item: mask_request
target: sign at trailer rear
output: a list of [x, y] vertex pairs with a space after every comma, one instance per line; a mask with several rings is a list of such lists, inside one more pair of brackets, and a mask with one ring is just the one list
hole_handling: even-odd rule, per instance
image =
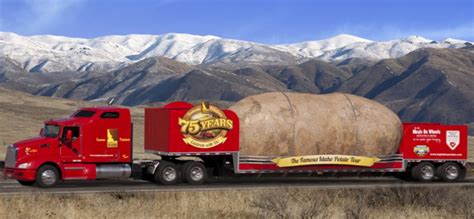
[[404, 126], [402, 143], [400, 148], [400, 152], [403, 153], [405, 159], [420, 160], [426, 159], [427, 160], [467, 160], [467, 126], [457, 125], [444, 125], [428, 123], [405, 123]]

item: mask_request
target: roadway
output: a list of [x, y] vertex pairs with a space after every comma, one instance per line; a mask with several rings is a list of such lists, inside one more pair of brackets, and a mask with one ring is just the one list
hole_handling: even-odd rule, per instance
[[474, 177], [471, 177], [461, 182], [448, 183], [435, 181], [428, 183], [408, 182], [389, 177], [377, 177], [373, 178], [284, 178], [262, 179], [248, 178], [250, 179], [215, 179], [209, 182], [205, 185], [193, 185], [181, 184], [169, 186], [158, 185], [147, 181], [137, 180], [123, 180], [115, 181], [111, 180], [95, 181], [84, 181], [68, 182], [62, 183], [53, 188], [44, 189], [32, 186], [23, 186], [12, 180], [6, 180], [0, 181], [0, 195], [42, 193], [71, 194], [105, 193], [128, 192], [175, 192], [198, 191], [246, 190], [257, 189], [307, 188], [321, 189], [364, 188], [417, 187], [474, 187]]

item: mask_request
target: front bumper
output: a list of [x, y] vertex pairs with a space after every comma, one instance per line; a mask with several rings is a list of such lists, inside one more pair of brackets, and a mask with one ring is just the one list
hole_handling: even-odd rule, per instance
[[4, 176], [8, 178], [17, 179], [15, 180], [34, 181], [35, 179], [35, 173], [36, 171], [32, 169], [25, 169], [9, 168], [5, 168], [3, 171]]

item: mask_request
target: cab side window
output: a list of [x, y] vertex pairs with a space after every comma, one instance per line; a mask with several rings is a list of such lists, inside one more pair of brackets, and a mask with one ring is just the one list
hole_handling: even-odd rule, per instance
[[119, 113], [117, 112], [105, 112], [101, 114], [101, 118], [108, 119], [114, 119], [119, 118]]
[[68, 130], [71, 130], [72, 132], [72, 138], [74, 142], [78, 137], [79, 139], [80, 131], [79, 127], [65, 127], [63, 131], [62, 138], [64, 141], [66, 138], [66, 137]]

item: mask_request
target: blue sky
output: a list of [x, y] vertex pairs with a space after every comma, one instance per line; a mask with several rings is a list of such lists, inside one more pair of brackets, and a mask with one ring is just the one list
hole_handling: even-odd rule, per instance
[[411, 35], [418, 35], [437, 40], [449, 37], [474, 41], [474, 0], [357, 0], [242, 0], [238, 1], [230, 0], [64, 0], [0, 0], [0, 30], [26, 35], [48, 34], [90, 38], [106, 35], [119, 34], [144, 34], [185, 33], [216, 36], [274, 44], [327, 38], [342, 33], [350, 34], [374, 40], [384, 40], [405, 37]]

